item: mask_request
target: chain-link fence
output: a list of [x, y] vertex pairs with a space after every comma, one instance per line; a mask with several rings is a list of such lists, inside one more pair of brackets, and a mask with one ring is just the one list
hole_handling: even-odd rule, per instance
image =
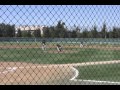
[[120, 84], [120, 24], [120, 6], [114, 5], [0, 5], [0, 84], [7, 85], [18, 85], [22, 85], [26, 84], [31, 85], [31, 84], [36, 85], [91, 85]]

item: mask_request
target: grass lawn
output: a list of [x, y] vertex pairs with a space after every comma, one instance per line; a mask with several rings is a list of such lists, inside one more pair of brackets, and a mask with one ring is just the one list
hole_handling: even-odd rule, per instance
[[105, 81], [120, 82], [120, 64], [109, 64], [107, 65], [98, 65], [90, 66], [76, 67], [77, 70], [78, 68], [79, 73], [79, 77], [78, 75], [77, 79], [90, 80], [94, 80]]
[[[70, 48], [65, 48], [66, 51], [69, 50], [73, 51], [71, 50], [77, 51], [77, 53], [54, 53], [44, 52], [40, 49], [42, 48], [21, 48], [19, 49], [15, 48], [11, 49], [13, 48], [3, 49], [1, 47], [0, 52], [0, 61], [13, 61], [30, 62], [34, 63], [49, 64], [55, 64], [72, 63], [77, 63], [84, 62], [97, 61], [114, 60], [119, 60], [120, 58], [120, 51], [118, 50], [114, 51], [116, 50], [102, 50], [98, 49], [82, 48], [76, 48], [68, 49]], [[47, 51], [51, 50], [55, 51], [57, 49], [55, 48], [49, 48], [51, 49], [47, 49]]]

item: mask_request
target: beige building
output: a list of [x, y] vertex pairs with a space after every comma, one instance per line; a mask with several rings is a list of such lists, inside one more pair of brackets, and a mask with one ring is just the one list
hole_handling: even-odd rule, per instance
[[16, 31], [16, 35], [17, 34], [19, 29], [22, 31], [29, 31], [30, 30], [32, 34], [35, 30], [40, 30], [41, 34], [41, 37], [44, 33], [44, 30], [45, 26], [38, 26], [40, 25], [36, 26], [32, 25], [34, 26], [29, 26], [25, 25], [27, 26], [21, 26], [15, 27]]

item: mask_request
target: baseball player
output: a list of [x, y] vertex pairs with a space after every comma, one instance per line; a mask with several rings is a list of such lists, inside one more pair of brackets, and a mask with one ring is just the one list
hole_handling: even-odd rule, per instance
[[83, 42], [80, 42], [80, 47], [83, 47]]
[[56, 47], [57, 45], [57, 49], [60, 53], [62, 50], [62, 49], [61, 45], [57, 44]]
[[42, 42], [42, 49], [43, 51], [46, 50], [46, 41], [44, 39]]

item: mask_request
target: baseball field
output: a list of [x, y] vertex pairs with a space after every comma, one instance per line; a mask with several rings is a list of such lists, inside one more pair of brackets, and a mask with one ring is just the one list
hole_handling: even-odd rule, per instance
[[59, 43], [62, 47], [62, 51], [60, 52], [57, 51], [56, 46], [57, 42], [50, 42], [46, 43], [46, 49], [44, 52], [41, 48], [41, 45], [43, 45], [39, 42], [1, 42], [0, 45], [0, 84], [82, 84], [82, 81], [88, 84], [89, 82], [94, 83], [92, 82], [100, 83], [98, 82], [113, 84], [119, 84], [120, 78], [120, 64], [119, 66], [120, 60], [120, 46], [118, 45], [104, 44], [86, 44], [82, 46], [81, 48], [79, 43], [67, 43], [59, 42]]

